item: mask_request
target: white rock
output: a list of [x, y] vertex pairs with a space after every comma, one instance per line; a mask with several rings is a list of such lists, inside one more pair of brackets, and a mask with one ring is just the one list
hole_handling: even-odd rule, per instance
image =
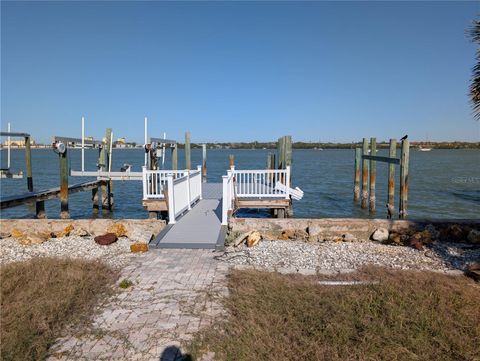
[[375, 230], [371, 237], [374, 241], [381, 242], [387, 241], [389, 237], [389, 232], [387, 229], [383, 228], [379, 228]]

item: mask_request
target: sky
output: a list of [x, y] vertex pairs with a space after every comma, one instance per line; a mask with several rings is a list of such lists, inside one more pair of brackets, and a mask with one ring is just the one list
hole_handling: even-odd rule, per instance
[[480, 2], [86, 2], [16, 2], [1, 1], [1, 129], [6, 130], [7, 122], [12, 122], [12, 130], [29, 132], [36, 141], [48, 143], [54, 135], [81, 137], [81, 115], [85, 116], [86, 134], [100, 139], [108, 126], [113, 128], [115, 137], [143, 143], [143, 118], [149, 118], [149, 135], [183, 140], [185, 131], [191, 131], [192, 142], [271, 141], [288, 134], [296, 141], [349, 142], [372, 136], [380, 140], [402, 137], [406, 133], [411, 140], [453, 141], [480, 141], [480, 122], [474, 120], [468, 98], [468, 90], [476, 48], [464, 32], [480, 15]]

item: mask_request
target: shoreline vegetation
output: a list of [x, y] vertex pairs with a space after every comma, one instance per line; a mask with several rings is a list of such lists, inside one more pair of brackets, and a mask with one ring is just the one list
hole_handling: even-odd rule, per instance
[[[247, 149], [251, 150], [266, 149], [277, 149], [277, 142], [263, 142], [253, 141], [251, 142], [232, 142], [206, 143], [208, 149]], [[416, 149], [422, 147], [426, 147], [434, 149], [480, 149], [480, 142], [464, 142], [460, 141], [448, 142], [416, 141], [410, 141], [411, 148]], [[361, 142], [342, 143], [330, 142], [292, 142], [292, 148], [297, 150], [308, 149], [318, 150], [331, 149], [354, 149], [363, 146]], [[143, 149], [143, 145], [134, 142], [125, 144], [121, 146], [113, 145], [114, 149]], [[51, 149], [51, 144], [32, 144], [31, 149]], [[389, 141], [379, 141], [377, 144], [377, 149], [389, 149]], [[202, 148], [202, 143], [191, 143], [191, 148]], [[16, 144], [11, 146], [11, 149], [24, 149], [25, 146]], [[177, 143], [179, 149], [184, 149], [184, 143]], [[6, 144], [0, 144], [0, 149], [7, 149]], [[400, 148], [400, 142], [397, 142], [397, 148]]]

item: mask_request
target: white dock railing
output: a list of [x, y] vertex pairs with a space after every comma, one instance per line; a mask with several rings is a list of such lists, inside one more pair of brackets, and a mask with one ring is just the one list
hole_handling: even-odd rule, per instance
[[290, 199], [290, 166], [285, 169], [273, 170], [236, 170], [233, 168], [227, 171], [227, 175], [222, 177], [223, 183], [222, 223], [222, 225], [228, 225], [228, 213], [233, 210], [235, 198], [281, 198]]
[[[274, 198], [289, 198], [290, 178], [290, 166], [285, 169], [271, 170], [233, 170], [236, 195], [237, 197]], [[279, 182], [287, 187], [277, 188], [277, 183]]]
[[168, 176], [183, 177], [189, 171], [185, 170], [147, 170], [146, 167], [142, 167], [143, 189], [143, 200], [154, 199], [165, 199], [164, 188], [166, 187], [167, 181]]
[[167, 199], [168, 203], [169, 224], [174, 224], [178, 216], [191, 208], [193, 204], [202, 198], [202, 185], [201, 168], [199, 165], [197, 170], [190, 171], [188, 170], [175, 171], [171, 170], [149, 170], [143, 169], [143, 200], [156, 199]]
[[228, 170], [226, 176], [222, 176], [222, 186], [223, 192], [222, 190], [223, 195], [222, 200], [222, 225], [228, 225], [228, 213], [233, 210], [234, 206], [234, 201], [235, 197], [234, 190], [234, 175], [233, 170]]

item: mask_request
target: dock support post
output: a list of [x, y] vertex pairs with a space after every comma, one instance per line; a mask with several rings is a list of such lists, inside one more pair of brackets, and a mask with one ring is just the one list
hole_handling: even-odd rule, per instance
[[[376, 211], [376, 194], [375, 196], [376, 190], [376, 161], [374, 160], [370, 160], [370, 176], [369, 199], [369, 212], [371, 213], [375, 213]], [[376, 138], [371, 138], [370, 141], [370, 145], [371, 153], [369, 153], [373, 156], [376, 156]]]
[[172, 160], [171, 158], [172, 166], [172, 170], [177, 170], [178, 168], [178, 148], [176, 143], [172, 148], [171, 153], [172, 151]]
[[356, 148], [355, 151], [355, 158], [354, 185], [354, 202], [358, 202], [360, 198], [360, 173], [361, 153], [361, 148]]
[[96, 188], [92, 188], [92, 208], [93, 212], [95, 215], [98, 214], [99, 209], [98, 200], [99, 200], [98, 193], [98, 187], [94, 187]]
[[190, 132], [186, 132], [185, 135], [185, 155], [186, 169], [189, 170], [191, 169], [191, 151], [190, 136]]
[[202, 179], [203, 183], [206, 183], [207, 181], [207, 146], [208, 145], [204, 144], [202, 146], [202, 156], [203, 160], [202, 173]]
[[229, 157], [229, 169], [230, 169], [234, 168], [235, 164], [234, 166], [234, 155], [230, 154]]
[[45, 202], [43, 201], [37, 201], [36, 204], [36, 218], [39, 219], [45, 219], [47, 218], [45, 210]]
[[31, 144], [30, 137], [25, 137], [25, 150], [26, 162], [27, 182], [27, 188], [29, 192], [33, 192], [33, 183], [32, 170], [31, 149]]
[[407, 218], [408, 193], [408, 184], [409, 162], [409, 141], [405, 139], [406, 140], [402, 140], [401, 147], [400, 172], [400, 194], [399, 217], [401, 220]]
[[60, 218], [63, 219], [67, 219], [70, 217], [69, 213], [68, 198], [69, 200], [68, 181], [68, 156], [67, 158], [68, 149], [69, 148], [65, 147], [65, 152], [59, 154], [60, 162], [60, 203], [61, 207]]
[[285, 136], [284, 139], [284, 145], [285, 149], [284, 151], [285, 157], [284, 161], [285, 165], [284, 167], [285, 169], [290, 166], [292, 165], [292, 137], [290, 136]]
[[[395, 164], [391, 163], [389, 164], [388, 175], [388, 203], [387, 205], [388, 209], [392, 210], [392, 214], [394, 209], [395, 195]], [[396, 139], [390, 139], [389, 157], [392, 158], [396, 158]], [[388, 212], [387, 210], [387, 214], [388, 216]]]
[[[99, 164], [103, 172], [110, 169], [111, 156], [112, 134], [112, 129], [107, 127], [106, 131], [105, 142], [102, 149]], [[113, 186], [111, 180], [102, 183], [101, 187], [102, 193], [101, 198], [102, 196], [102, 210], [108, 212], [112, 211], [113, 206], [112, 197]]]
[[286, 138], [282, 137], [280, 138], [279, 138], [277, 147], [278, 151], [278, 169], [284, 169], [285, 167], [285, 151], [284, 144], [285, 139]]
[[367, 208], [368, 200], [368, 160], [363, 158], [363, 156], [369, 155], [368, 154], [368, 143], [366, 138], [363, 138], [362, 158], [362, 187], [361, 204], [361, 208]]

